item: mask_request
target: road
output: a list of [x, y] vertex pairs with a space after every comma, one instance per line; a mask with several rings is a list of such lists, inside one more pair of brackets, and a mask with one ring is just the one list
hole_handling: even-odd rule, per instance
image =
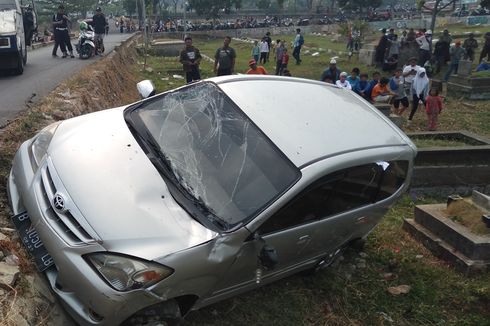
[[[37, 102], [52, 91], [61, 82], [82, 70], [82, 68], [100, 59], [100, 57], [86, 60], [82, 60], [78, 58], [61, 58], [61, 56], [54, 58], [51, 56], [52, 46], [47, 46], [28, 52], [28, 60], [23, 75], [13, 76], [4, 73], [0, 74], [0, 128], [15, 117], [20, 112], [27, 108], [26, 104], [28, 101]], [[113, 50], [118, 45], [132, 35], [126, 33], [122, 34], [114, 32], [105, 37], [104, 42], [106, 54]], [[71, 41], [76, 44], [76, 39]], [[60, 49], [57, 54], [60, 55]], [[76, 54], [75, 48], [73, 53]]]

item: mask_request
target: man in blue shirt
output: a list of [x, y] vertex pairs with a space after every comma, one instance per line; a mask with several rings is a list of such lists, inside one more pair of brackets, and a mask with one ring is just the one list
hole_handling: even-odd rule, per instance
[[302, 34], [301, 35], [301, 31], [298, 27], [296, 30], [297, 33], [293, 43], [293, 54], [292, 54], [296, 61], [297, 66], [298, 65], [301, 63], [300, 54], [301, 48], [304, 43], [304, 38]]

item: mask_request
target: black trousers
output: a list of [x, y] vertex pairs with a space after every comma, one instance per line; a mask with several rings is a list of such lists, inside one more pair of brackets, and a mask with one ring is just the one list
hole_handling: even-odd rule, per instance
[[66, 53], [68, 48], [68, 51], [72, 52], [73, 50], [70, 39], [69, 34], [67, 29], [65, 30], [60, 30], [55, 28], [54, 32], [55, 40], [55, 44], [52, 53], [54, 55], [56, 55], [59, 46], [62, 52], [62, 53]]

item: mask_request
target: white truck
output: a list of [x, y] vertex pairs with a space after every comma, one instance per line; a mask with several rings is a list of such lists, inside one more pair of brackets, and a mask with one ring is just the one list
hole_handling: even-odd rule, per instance
[[17, 74], [22, 74], [27, 60], [27, 46], [31, 44], [32, 34], [35, 28], [36, 22], [34, 10], [30, 5], [22, 6], [19, 0], [0, 0], [0, 70], [12, 70]]

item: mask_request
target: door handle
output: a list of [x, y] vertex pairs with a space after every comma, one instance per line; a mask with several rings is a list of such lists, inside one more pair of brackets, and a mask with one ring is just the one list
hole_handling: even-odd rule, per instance
[[299, 236], [297, 243], [298, 244], [303, 244], [308, 243], [311, 239], [310, 235], [304, 235], [300, 237]]

